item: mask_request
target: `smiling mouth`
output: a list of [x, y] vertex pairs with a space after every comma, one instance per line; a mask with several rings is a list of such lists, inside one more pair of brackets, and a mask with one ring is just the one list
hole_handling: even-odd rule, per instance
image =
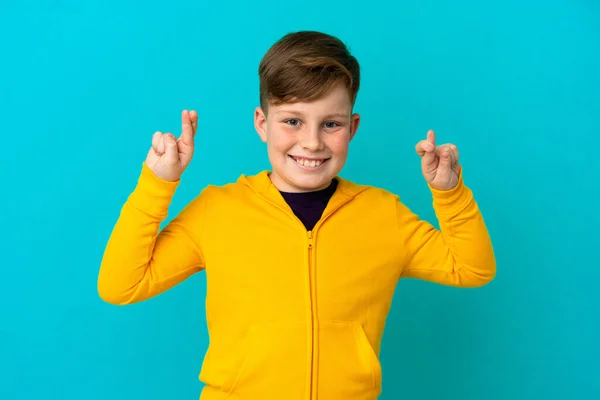
[[291, 156], [292, 155], [288, 156], [295, 161], [299, 166], [306, 168], [317, 168], [319, 167], [329, 160], [329, 158], [315, 159], [317, 158], [306, 158]]

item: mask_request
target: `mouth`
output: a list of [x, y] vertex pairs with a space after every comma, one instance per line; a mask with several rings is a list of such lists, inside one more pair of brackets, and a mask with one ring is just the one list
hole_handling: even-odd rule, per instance
[[289, 155], [289, 156], [300, 168], [311, 170], [315, 170], [322, 167], [330, 158], [310, 158], [300, 157]]

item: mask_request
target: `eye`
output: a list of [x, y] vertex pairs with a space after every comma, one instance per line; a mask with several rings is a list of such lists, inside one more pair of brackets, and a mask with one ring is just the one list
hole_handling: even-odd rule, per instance
[[332, 129], [337, 127], [341, 125], [334, 121], [330, 121], [325, 123], [325, 127], [329, 129]]
[[292, 126], [297, 126], [299, 124], [299, 120], [295, 119], [290, 119], [285, 121], [286, 123]]

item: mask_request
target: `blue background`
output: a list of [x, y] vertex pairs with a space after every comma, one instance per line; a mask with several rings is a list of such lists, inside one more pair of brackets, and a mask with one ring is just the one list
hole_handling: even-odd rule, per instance
[[356, 109], [364, 118], [343, 176], [394, 190], [417, 214], [436, 222], [413, 147], [432, 127], [441, 141], [459, 145], [467, 183], [473, 189], [487, 221], [496, 250], [499, 272], [493, 284], [477, 290], [459, 290], [416, 281], [400, 282], [383, 342], [384, 399], [600, 399], [600, 299], [596, 291], [600, 280], [598, 205], [600, 85], [600, 6], [594, 1], [480, 1], [360, 2], [334, 1], [270, 2], [147, 1], [3, 0], [0, 4], [1, 239], [0, 244], [0, 399], [196, 399], [202, 387], [197, 377], [208, 341], [204, 316], [204, 276], [200, 273], [168, 293], [141, 304], [123, 308], [102, 303], [96, 292], [96, 279], [104, 247], [121, 207], [134, 186], [154, 130], [179, 132], [181, 109], [195, 108], [200, 116], [196, 155], [173, 202], [170, 219], [207, 183], [221, 184], [268, 167], [265, 150], [252, 126], [253, 109], [258, 103], [257, 66], [263, 54], [278, 37], [292, 30], [317, 29], [340, 36], [362, 63], [363, 81]]

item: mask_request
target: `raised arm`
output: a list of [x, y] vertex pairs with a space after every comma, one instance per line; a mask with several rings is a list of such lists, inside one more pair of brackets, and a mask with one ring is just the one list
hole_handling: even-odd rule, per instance
[[432, 192], [434, 209], [439, 222], [439, 230], [427, 222], [420, 219], [398, 200], [397, 205], [397, 212], [399, 231], [406, 250], [406, 261], [402, 276], [419, 279], [452, 286], [467, 287], [475, 287], [485, 285], [493, 279], [496, 273], [496, 263], [492, 243], [482, 215], [470, 189], [464, 185], [462, 170], [458, 162], [458, 151], [455, 145], [435, 146], [435, 134], [430, 130], [427, 140], [420, 142], [416, 149], [422, 160], [423, 174]]
[[138, 302], [157, 295], [181, 282], [204, 267], [199, 236], [192, 227], [197, 227], [204, 211], [204, 203], [202, 194], [195, 199], [160, 232], [160, 226], [167, 216], [170, 203], [180, 180], [180, 176], [191, 161], [194, 148], [194, 137], [197, 126], [197, 113], [184, 111], [182, 115], [182, 134], [178, 140], [170, 134], [155, 133], [146, 161], [142, 164], [142, 170], [136, 187], [123, 206], [119, 217], [106, 246], [98, 277], [98, 291], [101, 298], [107, 302], [121, 305]]

